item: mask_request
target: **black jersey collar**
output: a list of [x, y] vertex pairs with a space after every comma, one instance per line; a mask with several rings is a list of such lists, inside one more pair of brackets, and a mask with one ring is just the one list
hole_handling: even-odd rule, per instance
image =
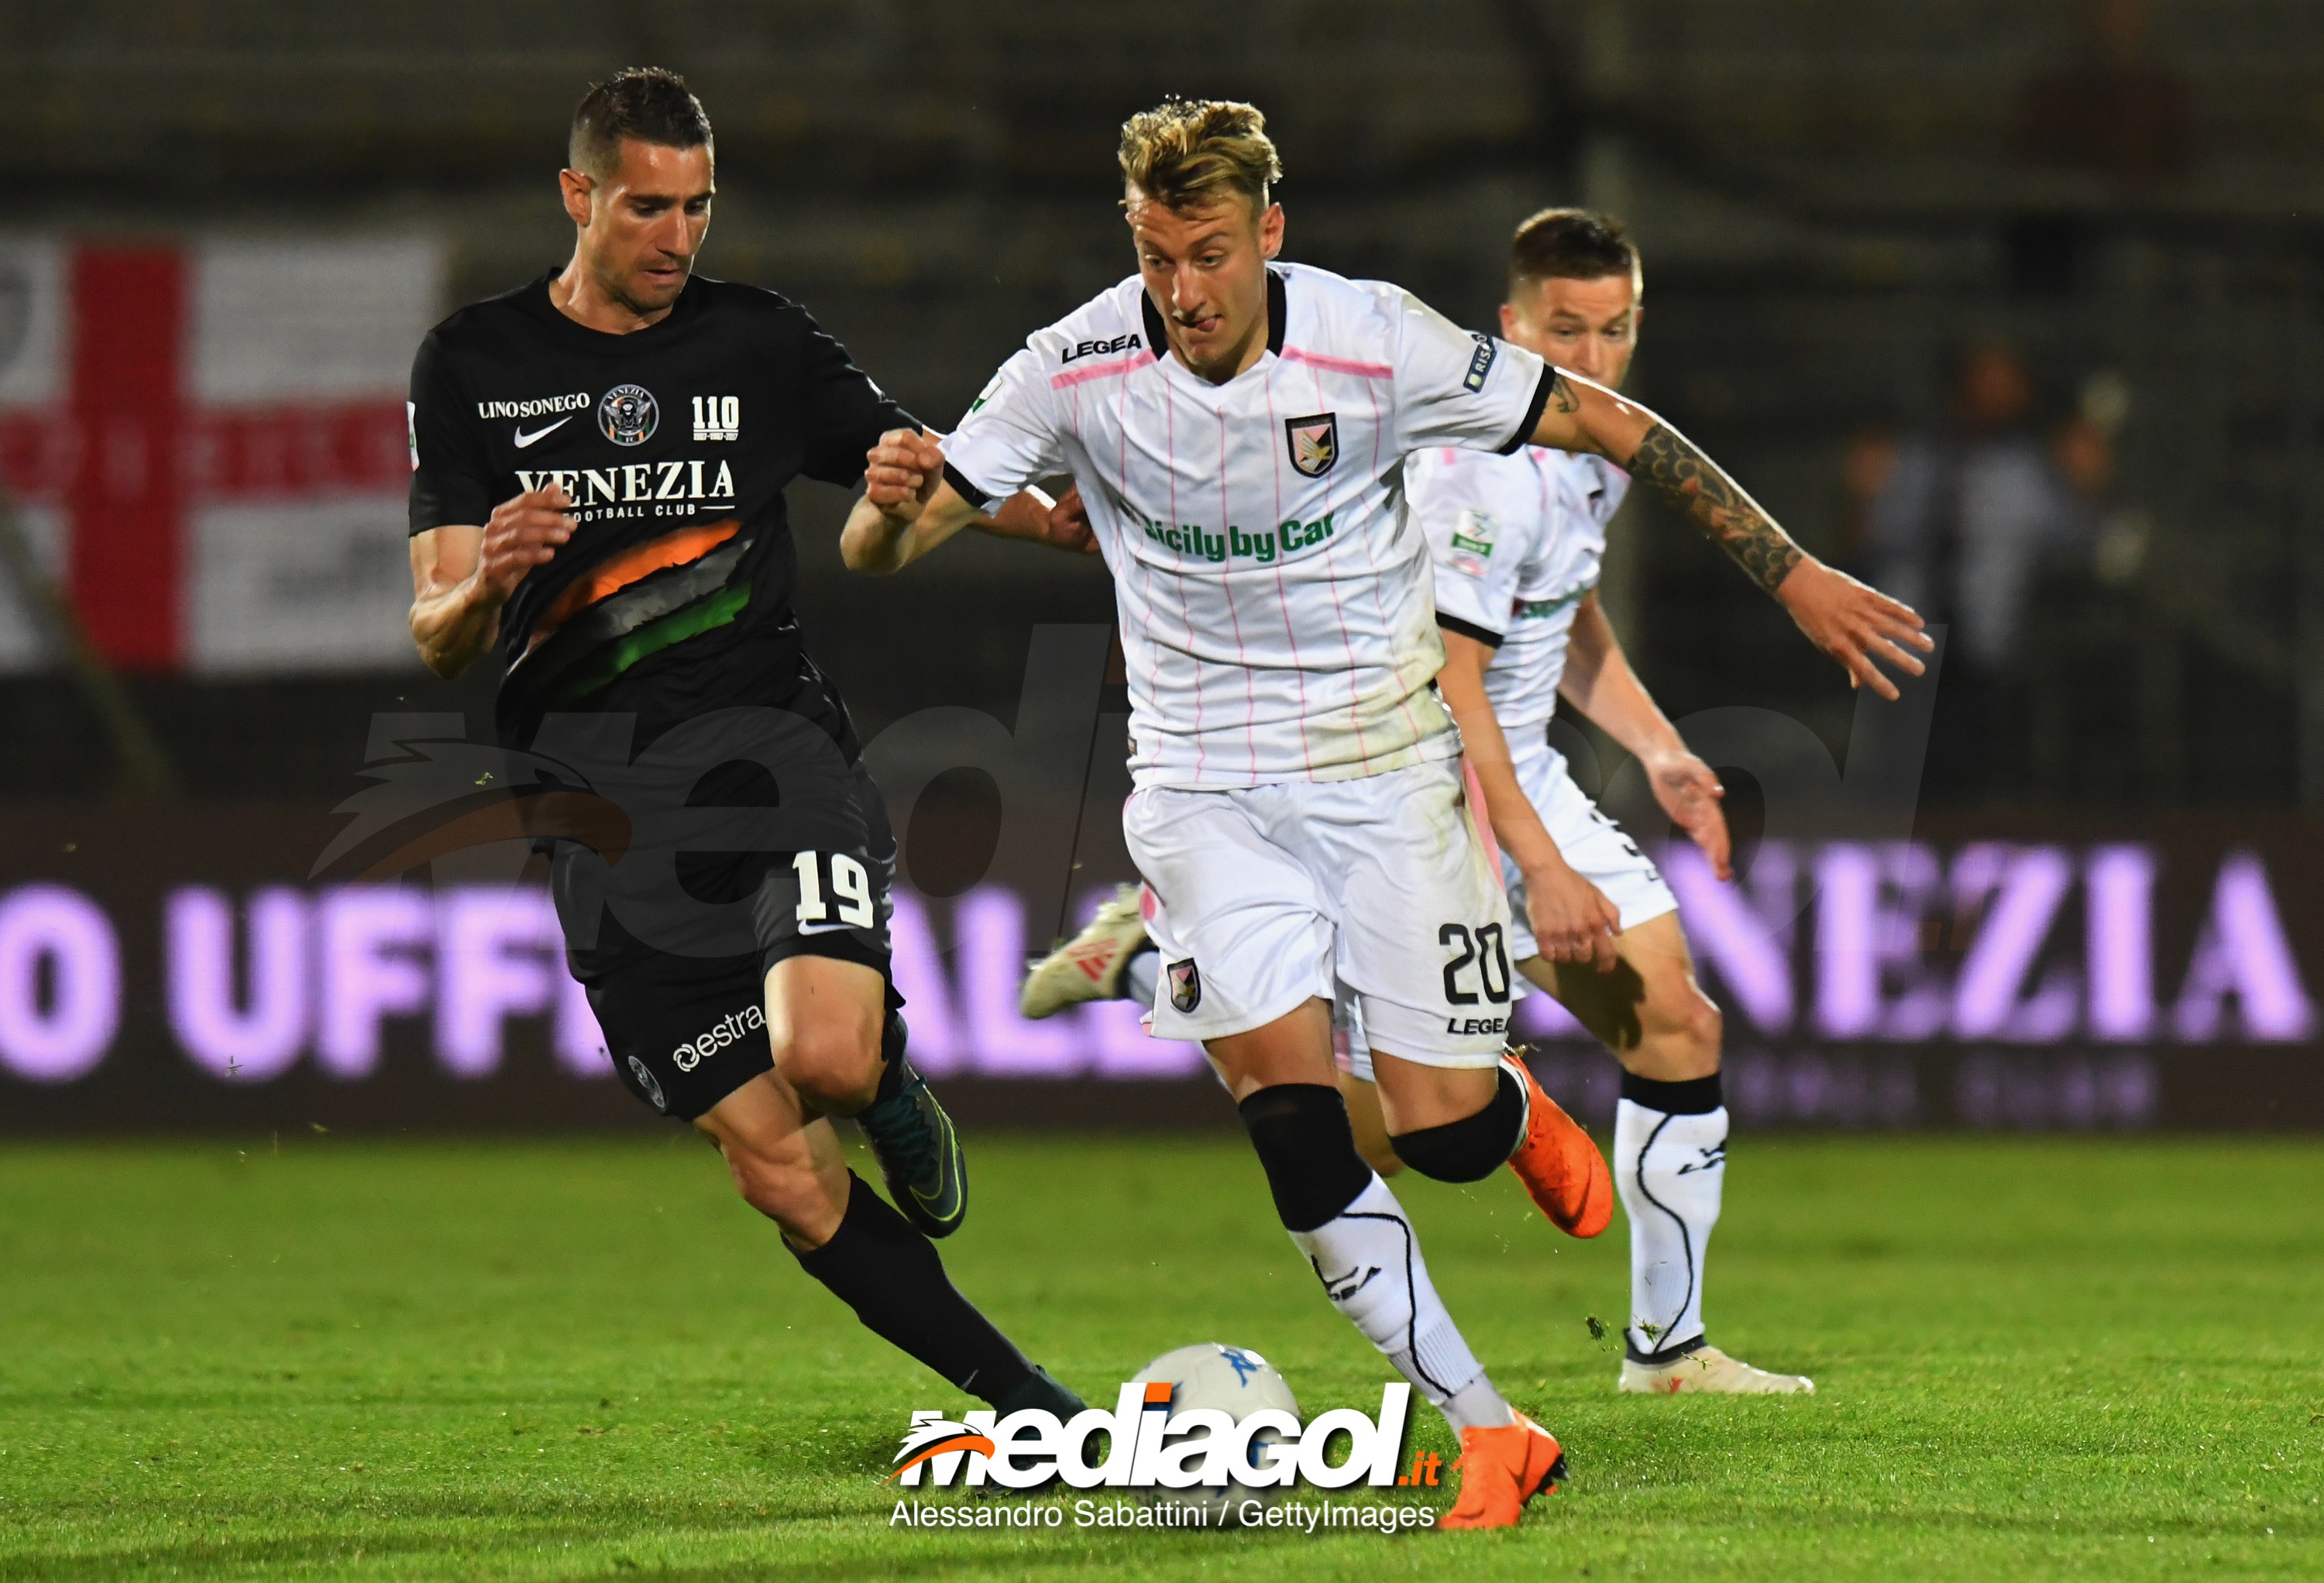
[[604, 350], [615, 350], [659, 344], [660, 334], [690, 318], [700, 306], [704, 292], [699, 289], [706, 278], [691, 272], [671, 310], [653, 325], [625, 334], [616, 334], [593, 328], [572, 318], [558, 309], [550, 297], [549, 289], [566, 267], [561, 265], [549, 269], [521, 295], [536, 318], [554, 327], [554, 333], [572, 338], [576, 344]]
[[[1284, 345], [1287, 308], [1286, 280], [1284, 273], [1269, 268], [1268, 274], [1268, 353], [1280, 355]], [[1165, 321], [1151, 295], [1141, 284], [1140, 298], [1144, 327], [1148, 344], [1157, 360], [1172, 355]]]

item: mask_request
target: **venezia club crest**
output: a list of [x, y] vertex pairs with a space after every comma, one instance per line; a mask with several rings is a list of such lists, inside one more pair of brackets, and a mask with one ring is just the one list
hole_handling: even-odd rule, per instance
[[1298, 473], [1311, 478], [1321, 477], [1333, 466], [1339, 455], [1335, 412], [1288, 419], [1284, 421], [1291, 463]]
[[626, 383], [609, 389], [599, 403], [597, 416], [601, 430], [610, 441], [622, 446], [637, 446], [650, 437], [658, 425], [659, 407], [653, 395], [639, 384]]

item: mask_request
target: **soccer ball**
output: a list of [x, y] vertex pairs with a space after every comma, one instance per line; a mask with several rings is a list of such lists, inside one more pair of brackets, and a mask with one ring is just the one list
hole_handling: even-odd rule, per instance
[[[1252, 1349], [1213, 1343], [1204, 1343], [1176, 1348], [1156, 1358], [1132, 1377], [1136, 1383], [1169, 1381], [1174, 1386], [1171, 1406], [1173, 1413], [1200, 1408], [1222, 1410], [1237, 1422], [1265, 1407], [1298, 1414], [1298, 1403], [1281, 1374]], [[1284, 1496], [1281, 1486], [1256, 1488], [1231, 1480], [1223, 1489], [1209, 1486], [1148, 1491], [1147, 1498], [1158, 1505], [1201, 1513], [1204, 1525], [1215, 1528], [1237, 1525], [1242, 1504], [1253, 1499], [1270, 1504]], [[1296, 1440], [1273, 1430], [1261, 1431], [1252, 1440], [1253, 1461], [1259, 1460], [1260, 1448]], [[1207, 1439], [1208, 1430], [1200, 1430], [1190, 1440]]]

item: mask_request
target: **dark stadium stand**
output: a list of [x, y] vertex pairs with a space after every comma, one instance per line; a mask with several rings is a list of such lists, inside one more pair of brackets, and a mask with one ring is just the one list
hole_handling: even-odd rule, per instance
[[[358, 8], [269, 4], [45, 7], [8, 0], [0, 71], [23, 176], [18, 225], [68, 229], [413, 227], [451, 240], [451, 299], [502, 289], [562, 256], [567, 235], [549, 186], [568, 106], [590, 75], [648, 57], [687, 71], [717, 120], [724, 193], [706, 268], [802, 298], [914, 409], [945, 424], [1021, 336], [1127, 267], [1111, 207], [1111, 141], [1120, 115], [1168, 91], [1248, 95], [1268, 109], [1285, 149], [1296, 257], [1402, 281], [1468, 322], [1487, 322], [1508, 225], [1545, 201], [1589, 201], [1624, 211], [1643, 240], [1654, 289], [1637, 389], [1706, 442], [1820, 551], [1846, 548], [1846, 447], [1935, 416], [1943, 349], [1971, 333], [2015, 338], [2061, 412], [2089, 373], [2110, 370], [2131, 391], [2114, 501], [2144, 522], [2141, 561], [2110, 584], [2070, 574], [2047, 594], [2036, 711], [2048, 748], [2028, 750], [2022, 796], [2138, 805], [2324, 802], [2324, 575], [2314, 511], [2319, 238], [2299, 214], [2324, 211], [2324, 108], [2302, 72], [2304, 8], [2275, 0], [2209, 0], [2157, 7], [2150, 39], [2081, 40], [2071, 10], [1964, 0], [1875, 8], [1821, 0], [1471, 0], [1189, 5], [1145, 28], [1115, 8], [1023, 0], [1001, 5], [657, 3], [606, 7], [410, 0]], [[1849, 703], [1775, 613], [1673, 523], [1641, 524], [1608, 595], [1673, 713], [1746, 699], [1785, 708], [1838, 741]], [[154, 679], [140, 686], [196, 793], [342, 785], [337, 721], [433, 682], [409, 676], [277, 685]], [[964, 691], [998, 711], [1014, 696], [1032, 604], [1105, 619], [1090, 567], [988, 555], [961, 603], [1019, 636], [964, 643]], [[816, 640], [873, 721], [901, 710], [865, 633], [886, 602], [944, 596], [843, 586], [830, 548], [839, 497], [807, 485], [798, 504], [813, 609], [849, 612]], [[0, 763], [0, 794], [62, 794], [105, 784], [103, 740], [32, 678], [0, 682], [0, 719], [41, 725], [57, 750]], [[2111, 71], [2181, 117], [2144, 165], [2075, 153], [2042, 117]]]

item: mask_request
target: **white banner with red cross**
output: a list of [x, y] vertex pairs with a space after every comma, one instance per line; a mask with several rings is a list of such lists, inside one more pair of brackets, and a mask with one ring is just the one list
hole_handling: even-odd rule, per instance
[[[404, 620], [410, 593], [403, 514], [410, 468], [404, 402], [411, 354], [442, 309], [447, 251], [438, 240], [406, 236], [200, 237], [158, 241], [100, 241], [0, 235], [0, 467], [28, 538], [100, 650], [124, 669], [235, 674], [403, 667], [415, 663]], [[53, 665], [19, 591], [0, 575], [0, 671]]]

